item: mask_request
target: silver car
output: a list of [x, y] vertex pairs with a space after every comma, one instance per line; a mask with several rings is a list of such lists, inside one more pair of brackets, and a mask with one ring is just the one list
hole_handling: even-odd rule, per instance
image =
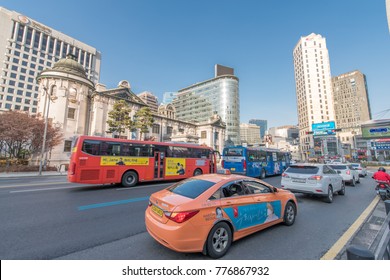
[[289, 190], [292, 192], [310, 194], [324, 197], [326, 202], [331, 203], [333, 202], [333, 194], [337, 192], [340, 196], [345, 194], [345, 185], [342, 177], [334, 170], [325, 164], [294, 164], [287, 168], [282, 175], [281, 184], [281, 188]]
[[366, 177], [367, 175], [367, 171], [366, 169], [362, 164], [358, 163], [352, 163], [351, 165], [357, 170], [360, 177]]
[[345, 183], [349, 183], [350, 185], [354, 186], [357, 184], [355, 183], [360, 183], [360, 180], [358, 171], [350, 164], [338, 164], [332, 165], [334, 164], [330, 165], [328, 165], [332, 168], [338, 173], [341, 175]]

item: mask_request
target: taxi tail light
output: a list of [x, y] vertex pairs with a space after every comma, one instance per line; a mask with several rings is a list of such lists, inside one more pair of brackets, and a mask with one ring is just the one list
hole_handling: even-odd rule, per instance
[[285, 178], [290, 178], [290, 176], [288, 174], [284, 173], [283, 172], [281, 176]]
[[320, 175], [314, 175], [308, 178], [310, 180], [315, 180], [319, 181], [322, 180], [323, 177]]
[[247, 168], [247, 164], [246, 160], [242, 160], [243, 165], [243, 169], [245, 172]]
[[199, 213], [199, 210], [195, 210], [196, 211], [173, 212], [165, 212], [165, 216], [169, 219], [177, 223], [182, 223], [190, 219], [198, 213]]

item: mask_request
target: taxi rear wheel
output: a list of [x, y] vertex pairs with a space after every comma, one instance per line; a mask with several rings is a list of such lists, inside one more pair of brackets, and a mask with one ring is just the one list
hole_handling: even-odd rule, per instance
[[210, 232], [207, 239], [207, 252], [210, 257], [215, 258], [219, 258], [225, 255], [228, 250], [230, 247], [232, 240], [232, 235], [230, 227], [224, 222], [220, 222], [213, 227]]
[[290, 226], [294, 224], [296, 215], [296, 208], [294, 204], [291, 201], [286, 204], [284, 216], [284, 224], [288, 226]]

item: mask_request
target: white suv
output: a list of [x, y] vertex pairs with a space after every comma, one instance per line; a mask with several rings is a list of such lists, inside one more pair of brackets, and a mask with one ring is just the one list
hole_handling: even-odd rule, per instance
[[286, 169], [282, 175], [281, 188], [287, 189], [293, 192], [310, 194], [325, 197], [325, 201], [329, 203], [333, 202], [333, 194], [336, 192], [341, 195], [345, 195], [345, 185], [342, 177], [334, 170], [325, 164], [298, 164], [292, 165]]
[[341, 175], [344, 181], [344, 182], [348, 183], [353, 186], [357, 185], [356, 184], [356, 183], [360, 183], [359, 173], [358, 172], [352, 165], [348, 164], [330, 164], [332, 165], [328, 165], [332, 168], [338, 173]]
[[366, 169], [362, 164], [358, 163], [352, 163], [351, 165], [357, 170], [360, 177], [366, 177], [367, 175], [367, 171]]

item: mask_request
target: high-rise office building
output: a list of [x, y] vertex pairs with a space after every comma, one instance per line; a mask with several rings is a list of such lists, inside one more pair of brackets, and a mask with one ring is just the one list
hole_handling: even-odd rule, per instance
[[333, 88], [334, 107], [336, 118], [336, 123], [338, 128], [348, 128], [360, 126], [361, 123], [371, 120], [371, 114], [366, 78], [360, 71], [353, 71], [332, 78]]
[[335, 121], [331, 77], [329, 54], [326, 45], [326, 39], [320, 35], [312, 33], [305, 37], [301, 37], [294, 49], [293, 54], [296, 89], [297, 107], [300, 142], [302, 157], [306, 158], [310, 148], [314, 147], [314, 140], [311, 134], [307, 134], [312, 130], [312, 124]]
[[244, 123], [240, 124], [240, 133], [241, 141], [242, 143], [246, 143], [250, 145], [258, 145], [261, 143], [260, 134], [260, 128], [259, 126], [254, 124], [249, 124]]
[[150, 108], [152, 112], [157, 113], [158, 111], [158, 98], [150, 92], [146, 91], [143, 92], [139, 94], [138, 93], [138, 97], [140, 97]]
[[[232, 74], [225, 74], [224, 71], [222, 75], [217, 75], [212, 79], [197, 83], [183, 89], [179, 90], [177, 96], [172, 103], [176, 110], [176, 118], [184, 121], [197, 122], [202, 122], [207, 121], [215, 114], [219, 115], [226, 124], [226, 131], [225, 140], [233, 141], [235, 145], [240, 144], [240, 120], [239, 97], [239, 79]], [[222, 73], [217, 69], [219, 69], [217, 64], [215, 73]]]
[[260, 127], [260, 138], [262, 142], [263, 140], [267, 130], [268, 129], [267, 120], [255, 119], [250, 119], [249, 122], [249, 124], [254, 124]]
[[332, 78], [333, 88], [334, 108], [335, 112], [337, 128], [341, 128], [343, 130], [339, 134], [341, 142], [350, 144], [355, 150], [356, 148], [355, 135], [361, 135], [361, 131], [360, 127], [362, 123], [371, 120], [371, 113], [366, 78], [361, 72], [356, 70], [356, 71], [349, 72]]
[[68, 53], [74, 54], [79, 63], [85, 68], [88, 79], [96, 83], [99, 81], [101, 55], [96, 49], [69, 36], [55, 30], [45, 25], [14, 11], [10, 11], [0, 6], [0, 63], [1, 67], [0, 78], [0, 112], [8, 109], [25, 111], [33, 114], [37, 113], [38, 91], [38, 85], [35, 79], [41, 71], [47, 68], [51, 68], [55, 62], [62, 58], [65, 58]]

